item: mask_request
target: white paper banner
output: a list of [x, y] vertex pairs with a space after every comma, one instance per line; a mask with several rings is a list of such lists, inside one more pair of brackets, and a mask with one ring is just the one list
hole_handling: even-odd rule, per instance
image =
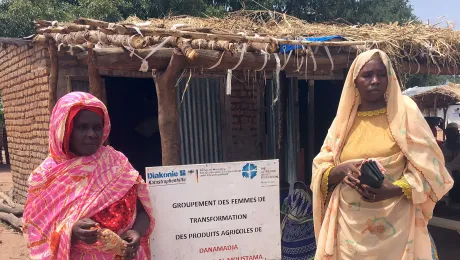
[[280, 231], [279, 160], [266, 161], [245, 162], [146, 168], [147, 180], [152, 201], [156, 223], [151, 239], [152, 260], [250, 260], [281, 260]]

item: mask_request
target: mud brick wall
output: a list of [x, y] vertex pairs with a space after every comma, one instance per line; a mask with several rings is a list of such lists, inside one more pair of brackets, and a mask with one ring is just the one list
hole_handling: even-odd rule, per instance
[[263, 99], [264, 87], [263, 80], [245, 78], [244, 75], [239, 75], [233, 78], [232, 83], [232, 89], [231, 96], [226, 96], [227, 110], [229, 110], [227, 117], [228, 125], [227, 134], [230, 138], [227, 142], [227, 161], [235, 161], [258, 160], [263, 159], [262, 141], [263, 139], [263, 107], [261, 102]]
[[48, 138], [49, 120], [50, 114], [48, 109], [49, 87], [48, 89], [49, 65], [50, 63], [47, 49], [42, 47], [27, 45], [7, 45], [0, 49], [0, 89], [2, 93], [3, 105], [5, 112], [5, 120], [8, 136], [8, 141], [14, 186], [13, 191], [13, 198], [16, 202], [25, 203], [27, 192], [27, 181], [30, 174], [48, 155]]

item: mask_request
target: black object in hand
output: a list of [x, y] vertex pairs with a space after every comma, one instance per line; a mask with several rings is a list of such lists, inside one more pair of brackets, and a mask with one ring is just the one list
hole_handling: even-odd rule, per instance
[[383, 185], [384, 177], [383, 173], [380, 170], [376, 162], [374, 161], [366, 161], [361, 167], [361, 175], [359, 178], [361, 186], [362, 184], [367, 185], [370, 187], [378, 189], [379, 188]]

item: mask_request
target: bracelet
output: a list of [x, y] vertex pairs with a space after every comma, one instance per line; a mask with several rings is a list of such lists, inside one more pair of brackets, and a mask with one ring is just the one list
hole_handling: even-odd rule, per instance
[[331, 171], [334, 167], [332, 166], [333, 167], [329, 167], [323, 174], [321, 185], [321, 190], [322, 196], [324, 200], [327, 198], [328, 193], [329, 179], [328, 181], [329, 175]]
[[412, 188], [405, 178], [403, 176], [402, 178], [394, 182], [393, 184], [401, 188], [403, 193], [406, 197], [407, 199], [411, 200], [412, 198]]

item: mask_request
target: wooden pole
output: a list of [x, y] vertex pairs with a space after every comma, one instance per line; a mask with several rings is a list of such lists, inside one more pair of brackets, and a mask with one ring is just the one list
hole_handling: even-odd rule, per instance
[[57, 101], [57, 95], [58, 75], [59, 71], [57, 49], [56, 43], [54, 40], [50, 39], [48, 42], [48, 48], [50, 60], [50, 64], [49, 87], [49, 110], [51, 114], [53, 112], [52, 111]]
[[11, 207], [4, 205], [6, 204], [0, 203], [0, 212], [9, 213], [10, 213], [16, 216], [22, 216], [23, 212], [24, 212], [24, 208], [22, 206], [16, 207]]
[[[341, 41], [319, 42], [303, 40], [294, 40], [282, 38], [278, 38], [259, 36], [247, 36], [239, 34], [228, 34], [201, 32], [197, 32], [174, 29], [154, 28], [139, 27], [140, 32], [144, 35], [149, 36], [167, 36], [182, 37], [192, 39], [221, 40], [225, 40], [233, 42], [248, 42], [271, 43], [275, 42], [278, 44], [302, 45], [317, 46], [350, 46], [365, 45], [369, 43], [369, 41]], [[115, 24], [97, 20], [84, 18], [80, 18], [73, 23], [82, 25], [86, 25], [100, 28], [105, 33], [132, 35], [137, 35], [138, 31], [134, 26]], [[37, 30], [41, 33], [46, 32], [47, 28]], [[377, 44], [382, 41], [373, 41], [372, 44]], [[83, 29], [87, 27], [80, 27]]]
[[[129, 52], [120, 48], [103, 48], [101, 49], [94, 49], [94, 62], [97, 67], [106, 69], [130, 71], [138, 71], [141, 65], [141, 60], [135, 56], [131, 57]], [[223, 69], [231, 69], [237, 65], [240, 58], [240, 54], [233, 54], [229, 52], [222, 53], [222, 51], [208, 50], [196, 50], [197, 56], [194, 60], [187, 60], [186, 68], [208, 68], [216, 64], [222, 56], [221, 64], [215, 68], [216, 70]], [[171, 47], [159, 50], [148, 59], [149, 68], [163, 70], [167, 67], [170, 61], [173, 50]], [[252, 70], [261, 68], [264, 63], [265, 55], [256, 53], [245, 53], [243, 60], [237, 70]], [[315, 57], [317, 65], [317, 73], [322, 71], [329, 73], [331, 66], [330, 58], [323, 54], [317, 54]], [[334, 55], [334, 65], [335, 69], [340, 69], [347, 68], [349, 56], [345, 54]], [[291, 57], [288, 62], [284, 70], [289, 72], [297, 70], [297, 61], [295, 57]], [[268, 71], [276, 69], [276, 61], [273, 56], [267, 62], [264, 70]], [[150, 53], [151, 49], [139, 49], [134, 52], [141, 57], [145, 57]], [[308, 67], [310, 72], [313, 71], [313, 63], [311, 58], [309, 58]], [[283, 55], [279, 56], [282, 66], [286, 61]], [[305, 62], [301, 69], [302, 73], [305, 69]]]
[[[53, 27], [53, 30], [43, 32], [45, 35], [39, 35], [34, 38], [34, 43], [39, 43], [45, 38], [53, 38], [58, 44], [62, 43], [66, 45], [84, 44], [86, 42], [90, 42], [96, 44], [99, 42], [116, 47], [130, 46], [136, 49], [148, 48], [161, 43], [166, 40], [168, 36], [149, 36], [133, 35], [133, 36], [121, 34], [109, 34], [99, 31], [82, 31], [66, 33], [59, 33]], [[231, 41], [210, 40], [200, 39], [191, 39], [176, 37], [170, 37], [166, 44], [166, 47], [177, 47], [181, 48], [182, 45], [187, 44], [194, 49], [204, 49], [236, 52], [238, 44]], [[272, 43], [268, 43], [249, 42], [247, 52], [261, 52], [262, 50], [269, 53], [275, 53], [279, 51], [279, 45]], [[300, 53], [305, 52], [301, 50], [296, 50]]]
[[287, 95], [289, 80], [286, 75], [285, 71], [281, 71], [279, 77], [279, 109], [280, 113], [279, 120], [279, 124], [278, 147], [278, 153], [280, 172], [280, 182], [287, 182], [286, 161], [287, 161], [286, 146], [286, 136], [287, 122], [286, 118], [287, 108], [287, 99], [288, 95]]
[[87, 60], [88, 66], [89, 88], [90, 93], [105, 103], [105, 98], [103, 94], [105, 92], [103, 89], [102, 80], [99, 71], [99, 69], [95, 66], [94, 61], [94, 53], [93, 44], [88, 44], [88, 53]]
[[314, 80], [308, 80], [308, 120], [307, 124], [308, 132], [307, 130], [308, 136], [308, 160], [307, 165], [312, 165], [315, 154], [315, 130], [314, 126], [315, 118], [314, 120], [315, 113], [314, 106], [315, 108], [314, 97]]
[[434, 100], [434, 106], [435, 116], [437, 113], [436, 114], [437, 107], [437, 97], [439, 96], [435, 95]]
[[180, 165], [181, 161], [181, 147], [178, 104], [177, 99], [177, 88], [175, 87], [176, 83], [184, 69], [186, 62], [186, 58], [178, 49], [174, 49], [173, 55], [171, 57], [168, 67], [163, 71], [156, 71], [155, 80], [155, 85], [157, 93], [158, 103], [158, 122], [161, 139], [162, 157], [162, 166], [175, 165]]
[[0, 212], [0, 220], [8, 223], [12, 226], [18, 230], [21, 230], [22, 228], [22, 219], [18, 218], [13, 214], [9, 213]]
[[5, 153], [5, 160], [7, 165], [10, 165], [10, 158], [8, 146], [8, 141], [6, 129], [6, 127], [4, 124], [3, 129], [3, 134], [2, 139], [3, 137], [3, 142]]
[[443, 142], [446, 141], [446, 135], [445, 131], [447, 124], [446, 119], [447, 121], [447, 113], [448, 107], [443, 109], [444, 114], [443, 119], [444, 120], [443, 123]]

